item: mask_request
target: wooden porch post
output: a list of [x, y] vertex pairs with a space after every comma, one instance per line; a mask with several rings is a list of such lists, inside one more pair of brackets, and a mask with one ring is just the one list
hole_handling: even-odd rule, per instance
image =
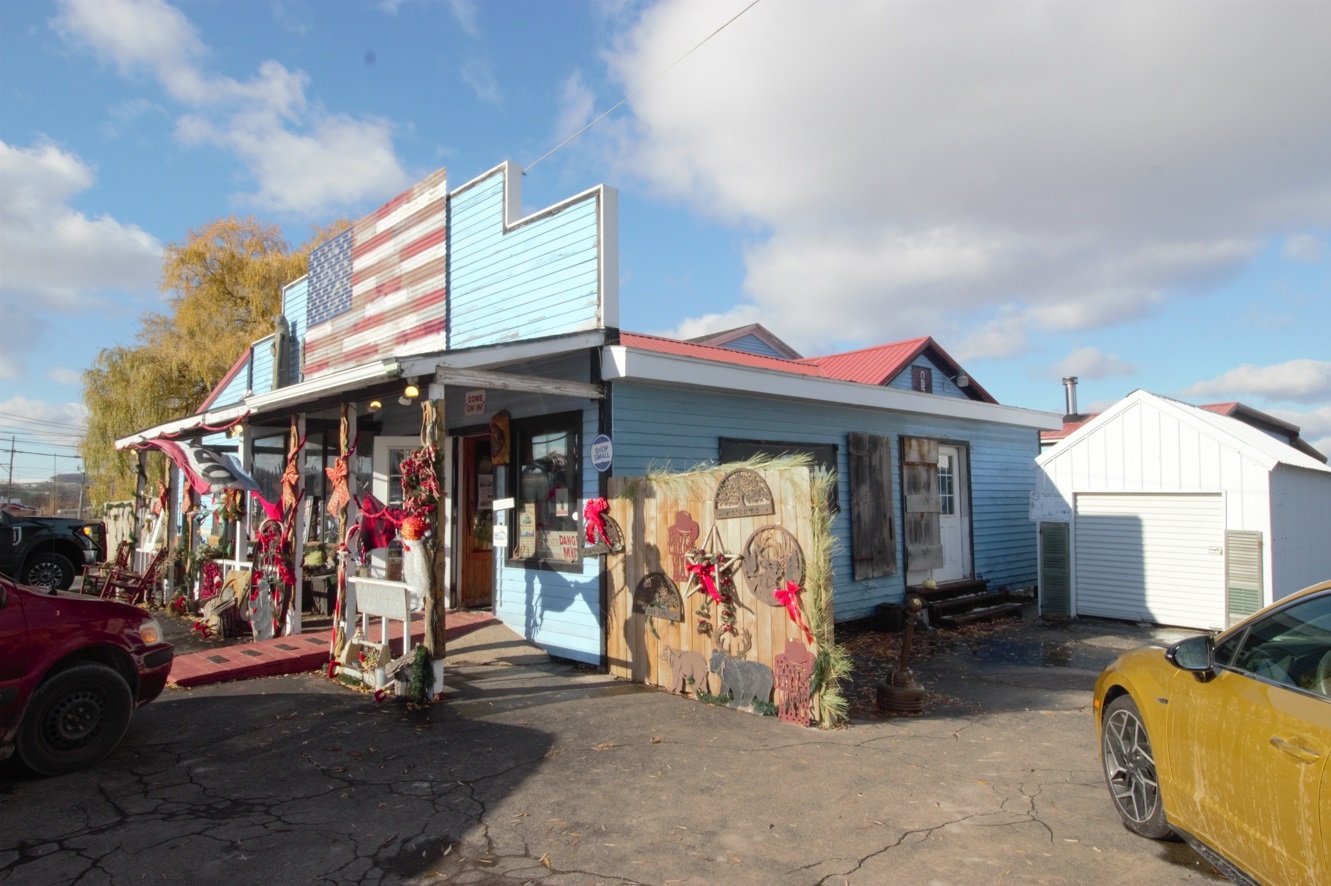
[[443, 692], [444, 662], [446, 647], [446, 616], [448, 585], [447, 574], [448, 539], [444, 538], [448, 523], [446, 513], [449, 503], [444, 493], [445, 479], [445, 455], [443, 449], [446, 438], [445, 390], [443, 385], [430, 384], [428, 398], [423, 403], [422, 445], [434, 447], [434, 471], [440, 487], [439, 501], [431, 518], [432, 541], [426, 548], [430, 558], [430, 567], [427, 571], [426, 620], [425, 644], [430, 653], [434, 678], [431, 693], [434, 699]]

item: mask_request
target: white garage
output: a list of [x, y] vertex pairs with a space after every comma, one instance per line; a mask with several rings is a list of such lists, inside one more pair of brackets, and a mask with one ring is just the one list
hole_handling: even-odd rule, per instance
[[1139, 390], [1093, 419], [1037, 459], [1037, 486], [1031, 517], [1040, 523], [1041, 614], [1094, 616], [1219, 630], [1270, 602], [1331, 575], [1331, 467], [1242, 422]]

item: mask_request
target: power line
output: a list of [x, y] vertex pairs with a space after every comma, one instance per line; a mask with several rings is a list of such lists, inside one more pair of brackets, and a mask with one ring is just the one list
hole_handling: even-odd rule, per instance
[[523, 175], [538, 164], [574, 140], [662, 77], [756, 5], [761, 0], [753, 0], [747, 6], [704, 38], [684, 54], [650, 80], [627, 95], [614, 105], [567, 138], [562, 142], [524, 168]]
[[41, 419], [0, 411], [0, 416], [20, 423], [32, 425], [38, 425], [75, 430], [84, 430], [87, 424], [73, 424], [66, 422], [59, 422]]

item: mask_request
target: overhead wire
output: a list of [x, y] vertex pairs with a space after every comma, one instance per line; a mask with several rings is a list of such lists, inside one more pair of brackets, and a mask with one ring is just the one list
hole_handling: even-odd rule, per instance
[[658, 80], [755, 6], [761, 0], [753, 0], [736, 14], [705, 37], [667, 67], [648, 81], [625, 96], [618, 102], [543, 155], [527, 165], [523, 170], [523, 176], [538, 164], [564, 147]]

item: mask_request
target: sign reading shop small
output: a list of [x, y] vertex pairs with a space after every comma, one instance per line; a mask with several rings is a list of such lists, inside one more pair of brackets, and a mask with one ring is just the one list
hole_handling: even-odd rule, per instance
[[483, 416], [486, 414], [486, 390], [482, 390], [467, 391], [464, 396], [464, 415], [468, 417]]
[[598, 472], [605, 472], [611, 467], [613, 456], [613, 446], [611, 438], [604, 434], [600, 434], [593, 441], [591, 448], [591, 460], [594, 467]]

